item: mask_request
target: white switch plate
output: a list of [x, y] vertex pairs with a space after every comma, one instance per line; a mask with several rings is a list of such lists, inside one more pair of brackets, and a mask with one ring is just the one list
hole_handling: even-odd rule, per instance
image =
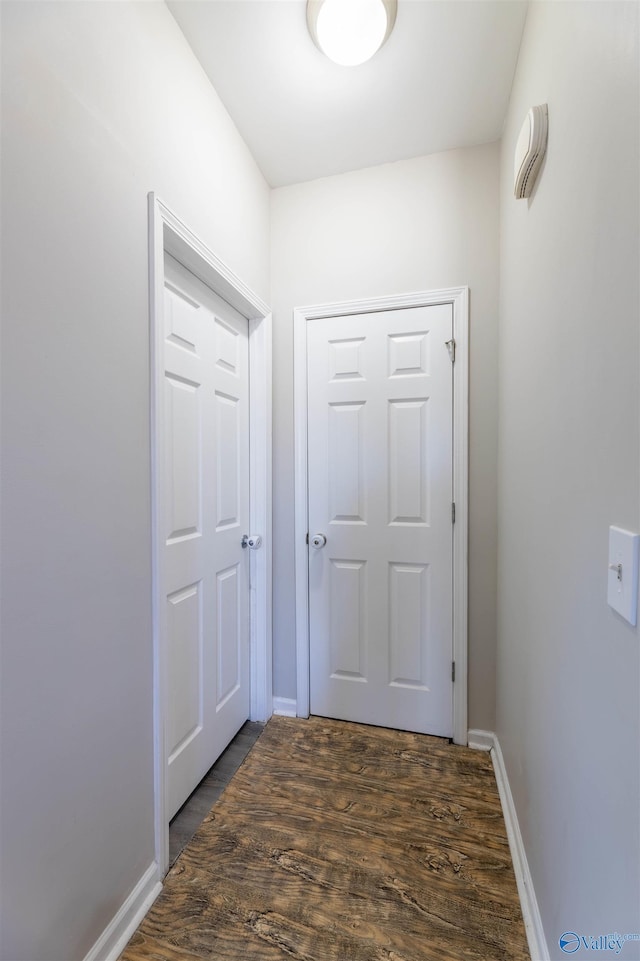
[[[640, 535], [612, 526], [609, 530], [608, 603], [619, 614], [635, 626], [637, 621], [638, 579], [638, 559], [640, 539]], [[618, 577], [617, 565], [620, 565], [621, 577]]]

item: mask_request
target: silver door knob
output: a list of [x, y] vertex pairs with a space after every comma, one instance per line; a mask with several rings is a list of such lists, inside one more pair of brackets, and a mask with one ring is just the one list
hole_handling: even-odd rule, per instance
[[256, 550], [260, 547], [262, 543], [262, 539], [261, 535], [249, 535], [245, 534], [242, 538], [241, 544], [242, 548], [248, 548]]
[[317, 533], [311, 537], [311, 545], [316, 549], [320, 549], [325, 546], [327, 541], [326, 536], [320, 533]]

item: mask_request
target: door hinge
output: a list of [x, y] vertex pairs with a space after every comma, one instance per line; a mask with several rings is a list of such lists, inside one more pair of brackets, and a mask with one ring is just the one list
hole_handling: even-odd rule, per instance
[[456, 507], [455, 502], [452, 502], [451, 507], [451, 520], [452, 524], [455, 524], [456, 518]]
[[309, 532], [307, 532], [306, 537], [306, 544], [309, 545]]
[[456, 363], [455, 362], [456, 346], [456, 342], [454, 338], [453, 338], [446, 342], [445, 341], [445, 346], [447, 347], [452, 364]]
[[452, 661], [452, 667], [451, 678], [452, 682], [455, 682], [455, 661]]

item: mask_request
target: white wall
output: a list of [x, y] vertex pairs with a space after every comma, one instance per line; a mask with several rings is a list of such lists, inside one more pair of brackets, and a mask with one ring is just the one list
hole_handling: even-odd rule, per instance
[[269, 190], [164, 3], [1, 3], [2, 16], [3, 492], [2, 513], [2, 957], [11, 961], [69, 961], [83, 957], [154, 858], [152, 758], [152, 655], [150, 610], [149, 410], [147, 256], [147, 192], [154, 189], [262, 298], [269, 298]]
[[[638, 5], [630, 3], [534, 3], [530, 8], [503, 141], [502, 161], [499, 481], [499, 620], [497, 726], [552, 958], [563, 957], [557, 938], [568, 929], [582, 935], [640, 931], [639, 792], [639, 633], [611, 611], [606, 602], [608, 525], [639, 529], [639, 210]], [[549, 152], [531, 202], [512, 199], [513, 148], [528, 107], [549, 102]], [[620, 957], [637, 959], [637, 947], [628, 944]]]
[[493, 729], [494, 715], [496, 549], [496, 468], [498, 237], [498, 146], [494, 144], [418, 158], [275, 190], [272, 195], [272, 305], [274, 312], [274, 668], [275, 695], [295, 698], [293, 442], [293, 337], [292, 310], [297, 306], [461, 285], [471, 288], [470, 491], [470, 725]]

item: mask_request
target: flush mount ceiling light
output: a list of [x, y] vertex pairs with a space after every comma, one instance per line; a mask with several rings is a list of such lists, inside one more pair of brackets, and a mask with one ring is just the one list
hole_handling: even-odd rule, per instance
[[307, 0], [307, 21], [310, 34], [316, 45], [328, 58], [341, 65], [352, 66], [361, 64], [373, 57], [389, 37], [395, 22], [397, 10], [397, 0]]

